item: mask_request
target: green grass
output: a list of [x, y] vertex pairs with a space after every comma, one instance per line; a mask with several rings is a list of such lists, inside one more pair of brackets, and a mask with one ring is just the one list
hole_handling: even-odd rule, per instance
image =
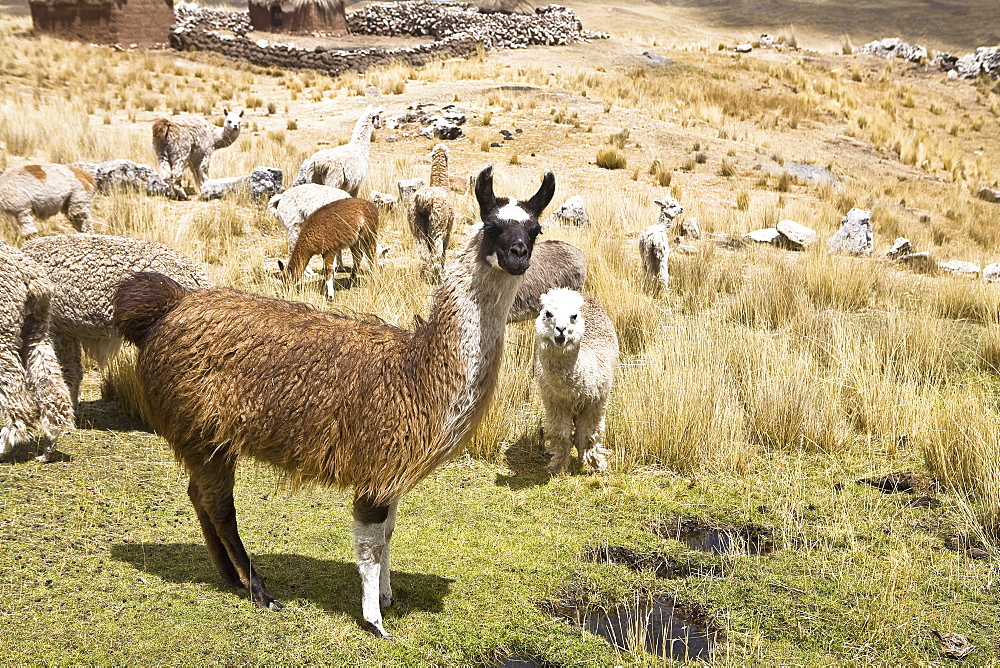
[[[385, 615], [393, 641], [377, 641], [359, 627], [360, 589], [349, 534], [349, 496], [313, 487], [290, 495], [277, 473], [251, 464], [240, 470], [236, 493], [243, 538], [269, 588], [287, 606], [280, 614], [258, 610], [241, 591], [224, 588], [208, 559], [186, 492], [186, 477], [158, 436], [129, 429], [111, 403], [87, 401], [97, 393], [91, 380], [81, 415], [90, 426], [64, 436], [59, 447], [71, 460], [45, 466], [23, 461], [0, 466], [0, 540], [5, 566], [0, 572], [0, 594], [5, 603], [0, 621], [5, 663], [194, 664], [320, 663], [346, 665], [484, 665], [514, 653], [565, 665], [645, 665], [660, 662], [645, 654], [619, 654], [600, 638], [577, 630], [545, 614], [540, 606], [568, 585], [588, 591], [595, 605], [615, 606], [643, 592], [664, 592], [681, 601], [701, 601], [727, 635], [715, 659], [721, 664], [927, 663], [939, 659], [930, 629], [961, 633], [979, 647], [970, 659], [980, 666], [1000, 660], [1000, 639], [983, 624], [1000, 616], [997, 567], [941, 548], [944, 534], [962, 529], [962, 514], [947, 494], [941, 510], [903, 507], [906, 495], [886, 495], [853, 481], [872, 473], [916, 466], [913, 454], [870, 453], [877, 467], [849, 458], [772, 454], [765, 466], [747, 475], [685, 477], [646, 469], [600, 477], [574, 475], [549, 481], [531, 452], [499, 467], [465, 456], [439, 470], [403, 500], [393, 544], [393, 577], [399, 603]], [[728, 523], [753, 523], [774, 528], [778, 551], [765, 556], [691, 554], [680, 543], [653, 535], [647, 528], [652, 519], [689, 514]], [[722, 576], [664, 580], [620, 566], [587, 563], [580, 558], [587, 545], [627, 545], [721, 567]]]

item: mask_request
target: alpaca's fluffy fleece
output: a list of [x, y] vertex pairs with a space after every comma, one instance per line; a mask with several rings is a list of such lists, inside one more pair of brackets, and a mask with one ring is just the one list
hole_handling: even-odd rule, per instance
[[230, 146], [240, 136], [243, 110], [230, 112], [224, 109], [225, 118], [221, 128], [198, 116], [181, 116], [170, 119], [158, 119], [152, 125], [153, 145], [162, 179], [177, 190], [181, 190], [181, 179], [185, 170], [190, 168], [198, 189], [208, 177], [212, 151]]
[[42, 451], [38, 461], [48, 461], [61, 431], [73, 426], [73, 412], [71, 400], [49, 337], [50, 312], [52, 286], [41, 266], [16, 248], [0, 242], [0, 416], [4, 425], [0, 430], [0, 457], [8, 455], [14, 447], [30, 439], [30, 428], [36, 421], [42, 434]]
[[288, 233], [289, 249], [294, 248], [303, 222], [310, 215], [322, 207], [334, 201], [350, 197], [348, 193], [341, 189], [317, 184], [307, 183], [292, 187], [280, 194], [273, 196], [268, 202], [268, 212], [282, 223]]
[[414, 193], [408, 212], [408, 219], [411, 231], [416, 240], [421, 260], [421, 274], [425, 280], [434, 283], [440, 282], [444, 269], [446, 256], [454, 221], [454, 208], [448, 186], [449, 181], [448, 170], [449, 151], [443, 144], [439, 144], [432, 150], [430, 185], [419, 189]]
[[381, 116], [383, 109], [369, 105], [356, 123], [350, 140], [347, 144], [317, 152], [305, 160], [292, 187], [307, 183], [316, 183], [342, 189], [353, 197], [357, 197], [368, 172], [371, 137], [374, 130], [381, 127]]
[[36, 218], [44, 220], [60, 212], [64, 213], [74, 226], [81, 232], [88, 232], [92, 230], [90, 211], [96, 187], [95, 179], [85, 171], [74, 167], [58, 164], [37, 164], [11, 168], [0, 173], [0, 211], [16, 217], [21, 233], [27, 239], [39, 233], [35, 223]]
[[670, 250], [668, 236], [668, 226], [658, 223], [649, 226], [640, 233], [639, 240], [640, 267], [646, 287], [654, 292], [668, 290], [669, 272], [668, 261]]
[[114, 236], [81, 234], [44, 237], [26, 243], [22, 250], [45, 269], [54, 287], [52, 302], [52, 337], [74, 405], [78, 402], [80, 384], [83, 374], [81, 355], [83, 350], [103, 366], [118, 350], [122, 340], [113, 325], [111, 298], [119, 282], [138, 271], [156, 271], [167, 275], [188, 288], [209, 287], [210, 282], [199, 264], [167, 246], [150, 241]]
[[548, 469], [555, 476], [567, 468], [574, 443], [582, 464], [597, 471], [605, 471], [609, 452], [603, 445], [606, 407], [612, 386], [619, 349], [617, 336], [609, 317], [599, 304], [573, 290], [558, 288], [545, 293], [541, 298], [542, 310], [535, 323], [535, 377], [545, 409], [546, 449], [552, 456]]

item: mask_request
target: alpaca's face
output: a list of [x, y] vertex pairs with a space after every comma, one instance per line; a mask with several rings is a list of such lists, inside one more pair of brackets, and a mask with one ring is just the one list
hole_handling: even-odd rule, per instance
[[224, 109], [225, 118], [223, 126], [225, 131], [229, 133], [239, 133], [241, 129], [241, 124], [245, 109], [238, 112], [234, 111], [230, 112], [228, 109]]
[[668, 196], [663, 199], [653, 201], [660, 206], [661, 214], [661, 219], [672, 220], [683, 213], [684, 209], [677, 199], [671, 196]]
[[585, 325], [581, 311], [583, 304], [583, 298], [578, 292], [564, 288], [558, 288], [546, 292], [540, 299], [542, 308], [535, 323], [536, 335], [541, 338], [550, 341], [557, 347], [561, 348], [567, 345], [574, 346], [578, 345], [583, 336]]
[[476, 193], [480, 206], [480, 213], [483, 223], [483, 238], [480, 250], [480, 259], [512, 275], [522, 275], [528, 268], [535, 240], [541, 230], [538, 220], [541, 213], [551, 200], [555, 189], [555, 181], [552, 172], [546, 173], [539, 191], [527, 201], [520, 201], [506, 197], [498, 198], [494, 196], [492, 166], [488, 166], [479, 176], [476, 185]]
[[385, 111], [381, 108], [376, 109], [372, 109], [369, 113], [371, 114], [371, 121], [373, 129], [379, 129], [382, 127], [381, 114]]

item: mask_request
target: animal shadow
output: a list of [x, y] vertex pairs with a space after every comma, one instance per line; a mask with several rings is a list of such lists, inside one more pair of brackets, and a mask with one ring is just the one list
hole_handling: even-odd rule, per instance
[[[41, 440], [39, 437], [33, 437], [30, 441], [16, 445], [10, 453], [0, 458], [0, 464], [21, 464], [32, 461], [42, 453]], [[48, 463], [63, 462], [67, 462], [71, 461], [71, 456], [56, 449], [51, 454]]]
[[[318, 559], [298, 554], [279, 553], [252, 555], [253, 567], [261, 574], [270, 592], [283, 602], [298, 598], [307, 599], [328, 612], [353, 617], [364, 628], [360, 615], [361, 605], [361, 586], [356, 565], [352, 562]], [[246, 599], [246, 592], [227, 586], [210, 561], [203, 545], [190, 543], [170, 543], [166, 544], [118, 544], [111, 549], [112, 557], [170, 582], [205, 584], [221, 592], [229, 592]], [[432, 574], [404, 572], [392, 569], [392, 583], [396, 604], [382, 612], [388, 618], [401, 618], [413, 610], [440, 612], [453, 580]]]
[[514, 490], [537, 486], [547, 485], [550, 479], [550, 475], [545, 467], [549, 458], [542, 448], [542, 439], [540, 429], [538, 435], [527, 433], [509, 447], [505, 455], [505, 461], [512, 475], [497, 475], [495, 485], [504, 486]]
[[77, 411], [76, 420], [78, 429], [85, 429], [103, 431], [139, 431], [152, 433], [150, 427], [140, 420], [133, 419], [126, 415], [115, 399], [102, 400], [80, 401]]

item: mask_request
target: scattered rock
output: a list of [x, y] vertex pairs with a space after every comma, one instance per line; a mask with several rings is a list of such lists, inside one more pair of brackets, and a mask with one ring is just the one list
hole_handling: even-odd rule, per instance
[[902, 42], [900, 38], [886, 38], [867, 43], [858, 49], [856, 53], [874, 55], [886, 58], [902, 58], [911, 62], [921, 62], [927, 59], [928, 55], [927, 49], [920, 45], [912, 45]]
[[830, 252], [837, 252], [861, 255], [870, 255], [873, 249], [873, 236], [870, 212], [857, 208], [852, 208], [843, 218], [841, 228], [828, 241], [828, 248]]
[[283, 173], [281, 169], [259, 166], [258, 165], [249, 176], [248, 184], [250, 196], [253, 201], [258, 203], [267, 202], [270, 198], [283, 191]]
[[959, 276], [971, 278], [978, 278], [981, 274], [981, 270], [979, 266], [971, 262], [958, 260], [954, 260], [946, 262], [939, 262], [938, 267], [947, 272]]
[[649, 51], [645, 51], [642, 55], [649, 60], [653, 64], [661, 65], [665, 64], [670, 61], [665, 57], [661, 55], [654, 52]]
[[949, 633], [941, 634], [938, 630], [933, 630], [933, 632], [941, 642], [940, 654], [945, 657], [958, 660], [963, 659], [977, 647], [971, 644], [967, 639], [956, 633]]
[[698, 249], [692, 245], [685, 243], [680, 243], [675, 247], [675, 251], [682, 254], [692, 255], [698, 253]]
[[906, 255], [911, 254], [913, 249], [910, 240], [900, 237], [894, 241], [893, 245], [886, 254], [890, 259], [899, 259]]
[[973, 79], [984, 73], [994, 79], [1000, 78], [1000, 46], [992, 46], [988, 47], [979, 47], [973, 52], [952, 60], [949, 54], [944, 54], [940, 61], [936, 58], [934, 63], [943, 69], [947, 69], [949, 78], [956, 78]]
[[774, 46], [775, 42], [774, 36], [766, 33], [760, 35], [758, 42], [761, 48], [766, 48]]
[[369, 195], [369, 200], [376, 204], [378, 207], [388, 208], [396, 204], [398, 200], [394, 195], [372, 190]]
[[819, 240], [819, 236], [817, 232], [790, 219], [786, 219], [778, 222], [776, 228], [779, 236], [776, 240], [777, 244], [793, 250], [802, 250]]
[[564, 202], [546, 221], [545, 225], [557, 225], [562, 224], [573, 225], [578, 227], [589, 226], [590, 222], [589, 218], [585, 211], [583, 198], [579, 195], [574, 195]]
[[426, 185], [426, 181], [421, 178], [412, 178], [414, 179], [401, 180], [397, 182], [397, 186], [399, 193], [399, 200], [404, 204], [408, 204], [412, 199], [415, 192]]
[[978, 197], [988, 202], [996, 203], [1000, 203], [1000, 190], [987, 187], [982, 187], [977, 193]]
[[919, 251], [921, 252], [910, 253], [902, 256], [897, 260], [901, 264], [906, 265], [918, 271], [922, 271], [926, 273], [931, 273], [937, 269], [937, 265], [933, 260], [929, 251]]
[[985, 283], [1000, 283], [1000, 263], [991, 263], [984, 268], [982, 272], [982, 277]]
[[701, 233], [700, 224], [698, 218], [693, 217], [680, 222], [680, 236], [696, 240], [701, 239]]
[[155, 168], [125, 159], [117, 159], [98, 163], [75, 163], [70, 165], [87, 172], [94, 178], [99, 192], [108, 193], [115, 189], [124, 189], [142, 192], [149, 196], [162, 196], [175, 199], [186, 199], [185, 193], [177, 190], [164, 181]]
[[202, 183], [199, 196], [203, 200], [209, 200], [222, 198], [243, 191], [249, 180], [249, 176], [238, 176], [236, 177], [228, 177], [206, 180]]
[[734, 47], [734, 51], [738, 53], [747, 53], [751, 52], [753, 48], [752, 44], [748, 43], [742, 43], [744, 44], [739, 44]]
[[747, 234], [746, 237], [753, 241], [775, 245], [778, 239], [781, 235], [776, 228], [765, 228], [763, 229], [753, 231]]

